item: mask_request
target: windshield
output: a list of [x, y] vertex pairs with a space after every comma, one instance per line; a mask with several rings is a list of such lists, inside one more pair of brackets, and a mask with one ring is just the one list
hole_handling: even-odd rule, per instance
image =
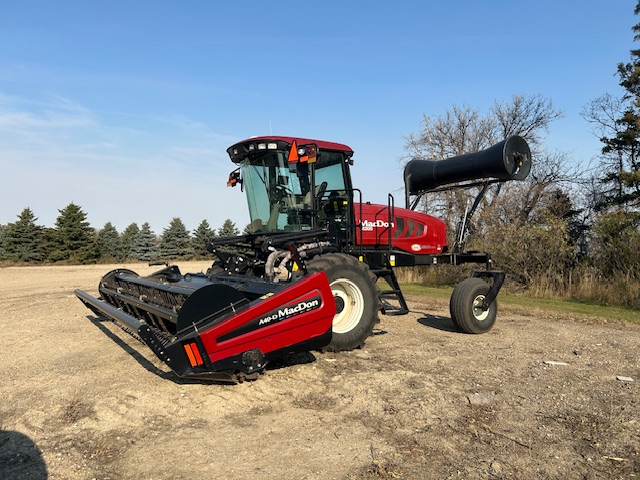
[[[261, 232], [306, 230], [312, 228], [312, 218], [313, 200], [311, 196], [311, 180], [309, 163], [303, 162], [289, 163], [284, 151], [276, 151], [257, 152], [242, 163], [241, 168], [243, 183], [247, 194], [248, 206], [251, 219], [250, 230], [256, 233]], [[332, 192], [345, 190], [344, 177], [342, 166], [344, 157], [342, 153], [324, 151], [315, 168], [315, 183], [316, 195], [321, 194], [326, 197]]]

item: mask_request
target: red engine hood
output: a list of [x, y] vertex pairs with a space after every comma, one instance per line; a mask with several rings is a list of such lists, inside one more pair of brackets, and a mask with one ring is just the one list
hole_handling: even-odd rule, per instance
[[382, 245], [387, 246], [389, 242], [389, 229], [393, 248], [416, 254], [439, 254], [446, 250], [446, 224], [439, 219], [429, 215], [401, 208], [393, 208], [394, 218], [389, 218], [389, 208], [385, 205], [365, 203], [362, 207], [362, 213], [356, 207], [356, 223], [362, 223], [362, 229], [358, 229], [357, 242], [364, 246], [377, 246]]

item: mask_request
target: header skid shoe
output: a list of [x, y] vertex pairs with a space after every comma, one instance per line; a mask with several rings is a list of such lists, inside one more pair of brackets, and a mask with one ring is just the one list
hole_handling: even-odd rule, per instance
[[[208, 380], [236, 382], [257, 377], [264, 369], [269, 361], [287, 355], [321, 348], [331, 341], [332, 323], [336, 308], [327, 276], [322, 272], [307, 275], [292, 283], [284, 285], [271, 285], [273, 291], [257, 296], [250, 293], [264, 290], [265, 283], [257, 280], [258, 285], [247, 284], [246, 277], [242, 282], [243, 291], [204, 275], [196, 283], [197, 287], [188, 292], [183, 282], [171, 284], [159, 282], [155, 285], [157, 297], [166, 297], [169, 291], [185, 296], [183, 303], [172, 308], [150, 303], [144, 295], [135, 296], [143, 283], [148, 291], [154, 282], [139, 277], [132, 271], [113, 271], [104, 276], [100, 286], [101, 299], [96, 298], [79, 289], [75, 291], [76, 296], [97, 315], [110, 319], [143, 342], [180, 377]], [[119, 286], [112, 290], [114, 278]], [[224, 282], [233, 283], [233, 279], [226, 277]]]

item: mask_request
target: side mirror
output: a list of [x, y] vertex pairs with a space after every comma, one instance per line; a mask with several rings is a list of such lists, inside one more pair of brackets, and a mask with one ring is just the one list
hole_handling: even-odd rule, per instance
[[234, 187], [238, 184], [242, 184], [242, 181], [240, 171], [240, 167], [229, 174], [229, 178], [227, 183], [227, 187]]

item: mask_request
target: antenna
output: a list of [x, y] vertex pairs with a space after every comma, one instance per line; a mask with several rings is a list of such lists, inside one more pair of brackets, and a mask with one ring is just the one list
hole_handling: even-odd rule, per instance
[[270, 136], [272, 136], [272, 128], [271, 121], [270, 119], [269, 124]]

